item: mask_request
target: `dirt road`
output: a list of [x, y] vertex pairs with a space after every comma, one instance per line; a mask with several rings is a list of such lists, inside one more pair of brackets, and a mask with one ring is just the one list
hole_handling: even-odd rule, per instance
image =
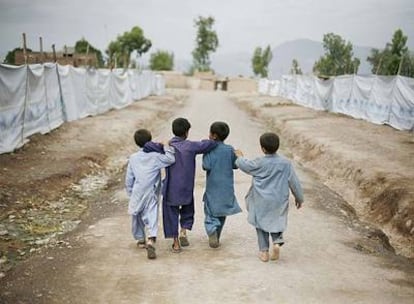
[[[414, 296], [414, 268], [411, 262], [386, 252], [382, 254], [367, 252], [362, 230], [371, 228], [351, 225], [358, 220], [351, 216], [343, 199], [318, 180], [313, 172], [296, 164], [297, 171], [304, 188], [306, 204], [301, 211], [291, 207], [286, 235], [287, 243], [282, 248], [280, 261], [264, 263], [257, 258], [256, 233], [247, 222], [243, 198], [250, 184], [250, 177], [236, 171], [236, 194], [244, 213], [228, 218], [222, 237], [222, 246], [218, 249], [210, 249], [203, 227], [202, 198], [205, 177], [198, 160], [196, 183], [196, 224], [189, 236], [191, 245], [178, 255], [170, 252], [171, 241], [160, 236], [157, 245], [158, 258], [153, 261], [147, 260], [145, 251], [137, 249], [130, 233], [130, 220], [126, 212], [127, 197], [123, 188], [123, 172], [108, 172], [109, 177], [90, 172], [85, 178], [86, 183], [80, 183], [71, 190], [80, 191], [79, 200], [88, 200], [88, 191], [95, 193], [89, 214], [75, 231], [60, 239], [61, 245], [36, 252], [1, 279], [0, 303], [294, 303], [411, 303]], [[227, 142], [240, 149], [250, 158], [261, 154], [257, 137], [269, 128], [259, 119], [253, 120], [222, 93], [214, 92], [192, 91], [185, 106], [173, 112], [159, 101], [151, 107], [156, 111], [165, 110], [164, 115], [158, 116], [148, 110], [140, 120], [151, 126], [158, 140], [171, 138], [170, 123], [177, 116], [187, 117], [191, 122], [190, 139], [207, 138], [210, 123], [219, 119], [229, 123], [231, 132]], [[119, 119], [89, 118], [91, 128], [77, 134], [77, 140], [86, 141], [98, 140], [99, 129], [103, 140], [111, 123], [117, 126], [124, 124], [130, 126], [116, 133], [118, 140], [110, 143], [103, 141], [99, 143], [108, 154], [101, 164], [113, 168], [122, 168], [126, 157], [134, 148], [129, 131], [138, 125], [130, 109], [116, 112]], [[48, 147], [66, 143], [63, 138], [74, 131], [67, 130], [59, 136], [60, 143], [55, 142], [53, 137], [44, 144]], [[282, 154], [293, 155], [282, 143]], [[105, 185], [91, 190], [87, 184]], [[144, 101], [138, 107], [152, 106], [150, 102]], [[68, 129], [77, 128], [69, 124]]]

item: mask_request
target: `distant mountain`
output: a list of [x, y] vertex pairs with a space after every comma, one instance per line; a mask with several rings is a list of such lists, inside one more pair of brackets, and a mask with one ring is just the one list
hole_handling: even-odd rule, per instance
[[[283, 43], [272, 49], [273, 57], [269, 67], [269, 78], [274, 79], [279, 79], [281, 75], [289, 74], [292, 63], [292, 59], [296, 59], [299, 63], [300, 67], [304, 73], [311, 73], [314, 63], [325, 53], [321, 42], [305, 39], [299, 39]], [[252, 53], [242, 52], [228, 54], [216, 53], [211, 56], [212, 63], [212, 67], [217, 74], [225, 76], [237, 76], [242, 75], [246, 77], [253, 76], [251, 64]], [[359, 68], [358, 74], [371, 74], [371, 66], [366, 60], [372, 48], [353, 45], [354, 56], [361, 60], [361, 64]], [[191, 61], [177, 60], [176, 65], [176, 69], [181, 71], [184, 66], [186, 72], [191, 65]]]

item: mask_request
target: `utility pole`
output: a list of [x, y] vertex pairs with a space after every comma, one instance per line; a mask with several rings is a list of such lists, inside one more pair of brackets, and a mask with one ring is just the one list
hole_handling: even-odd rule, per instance
[[58, 62], [57, 61], [56, 51], [55, 48], [55, 44], [52, 44], [53, 58], [54, 63]]
[[23, 43], [23, 50], [24, 62], [26, 65], [28, 60], [27, 55], [27, 51], [26, 38], [26, 34], [24, 33], [22, 33]]
[[42, 37], [39, 37], [40, 51], [40, 63], [44, 64], [42, 63], [44, 63], [44, 59], [43, 44]]

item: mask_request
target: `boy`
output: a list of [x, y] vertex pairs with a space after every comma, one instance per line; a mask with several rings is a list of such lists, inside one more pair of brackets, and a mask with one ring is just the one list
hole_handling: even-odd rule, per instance
[[[191, 126], [188, 120], [184, 118], [176, 118], [172, 124], [172, 131], [175, 136], [170, 141], [170, 145], [175, 148], [175, 156], [176, 162], [166, 169], [166, 177], [163, 186], [163, 218], [164, 234], [166, 238], [173, 238], [172, 252], [177, 253], [181, 252], [181, 246], [189, 246], [189, 242], [186, 234], [186, 230], [191, 230], [194, 222], [194, 199], [193, 195], [195, 172], [195, 163], [196, 155], [206, 153], [216, 147], [217, 143], [211, 140], [193, 141], [187, 140], [188, 134]], [[178, 231], [179, 224], [181, 227], [180, 235]]]
[[236, 151], [237, 158], [236, 163], [240, 170], [252, 176], [252, 184], [246, 196], [246, 202], [248, 213], [248, 222], [256, 227], [259, 246], [259, 257], [261, 261], [266, 262], [269, 260], [269, 233], [273, 242], [273, 247], [271, 253], [271, 260], [277, 260], [279, 257], [280, 248], [283, 244], [283, 233], [287, 225], [287, 219], [289, 200], [289, 188], [295, 197], [295, 202], [297, 209], [301, 208], [304, 199], [301, 186], [290, 161], [280, 156], [276, 153], [279, 147], [279, 137], [274, 133], [264, 133], [260, 138], [260, 145], [265, 156], [251, 160], [245, 159], [240, 151]]
[[219, 242], [222, 230], [227, 216], [236, 214], [242, 211], [238, 203], [234, 193], [234, 178], [233, 169], [238, 169], [235, 165], [236, 156], [233, 147], [224, 143], [224, 140], [228, 137], [230, 130], [228, 125], [224, 122], [214, 122], [210, 128], [210, 134], [209, 138], [217, 142], [218, 146], [208, 153], [203, 155], [203, 169], [207, 172], [205, 193], [203, 197], [205, 217], [205, 227], [209, 240], [209, 247], [214, 248], [219, 247]]
[[[140, 129], [135, 132], [134, 136], [135, 142], [141, 149], [137, 152], [131, 155], [128, 163], [125, 182], [127, 193], [130, 199], [128, 209], [128, 213], [132, 215], [132, 233], [135, 239], [138, 240], [137, 245], [142, 248], [147, 248], [147, 257], [150, 259], [156, 259], [155, 245], [158, 228], [158, 206], [161, 189], [161, 169], [173, 164], [175, 160], [174, 153], [174, 148], [168, 146], [164, 147], [165, 153], [149, 152], [145, 152], [147, 145], [151, 143], [151, 133], [145, 129]], [[147, 243], [145, 243], [145, 226], [147, 226], [149, 234]]]

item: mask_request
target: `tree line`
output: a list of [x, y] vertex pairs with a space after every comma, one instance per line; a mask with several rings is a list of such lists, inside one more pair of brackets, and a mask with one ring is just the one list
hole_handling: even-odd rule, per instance
[[[109, 43], [104, 56], [100, 50], [92, 46], [87, 40], [83, 38], [75, 43], [75, 53], [95, 53], [97, 57], [98, 67], [115, 67], [132, 68], [137, 67], [140, 58], [152, 48], [152, 42], [144, 34], [143, 30], [138, 26], [134, 26], [131, 30], [119, 35]], [[414, 77], [414, 55], [407, 47], [407, 37], [401, 29], [397, 29], [394, 33], [390, 42], [386, 43], [383, 49], [371, 49], [370, 55], [366, 59], [371, 65], [372, 73], [378, 75], [398, 75]], [[333, 33], [328, 33], [323, 36], [323, 46], [325, 53], [313, 64], [313, 73], [320, 77], [327, 77], [357, 73], [361, 62], [353, 53], [353, 46], [350, 41], [345, 41], [341, 36]], [[196, 71], [211, 71], [211, 54], [215, 52], [219, 46], [219, 41], [217, 33], [213, 28], [215, 20], [212, 16], [204, 17], [200, 16], [194, 20], [194, 26], [196, 30], [195, 46], [192, 52], [192, 65], [187, 73], [192, 74]], [[251, 61], [252, 72], [255, 76], [266, 78], [269, 74], [269, 65], [273, 58], [271, 47], [268, 45], [264, 48], [259, 46], [254, 49]], [[174, 70], [174, 53], [166, 50], [157, 50], [150, 55], [149, 68], [153, 70]], [[290, 70], [290, 74], [303, 74], [297, 59], [293, 59]], [[7, 54], [4, 63], [15, 64], [14, 52], [22, 48], [16, 48]]]

